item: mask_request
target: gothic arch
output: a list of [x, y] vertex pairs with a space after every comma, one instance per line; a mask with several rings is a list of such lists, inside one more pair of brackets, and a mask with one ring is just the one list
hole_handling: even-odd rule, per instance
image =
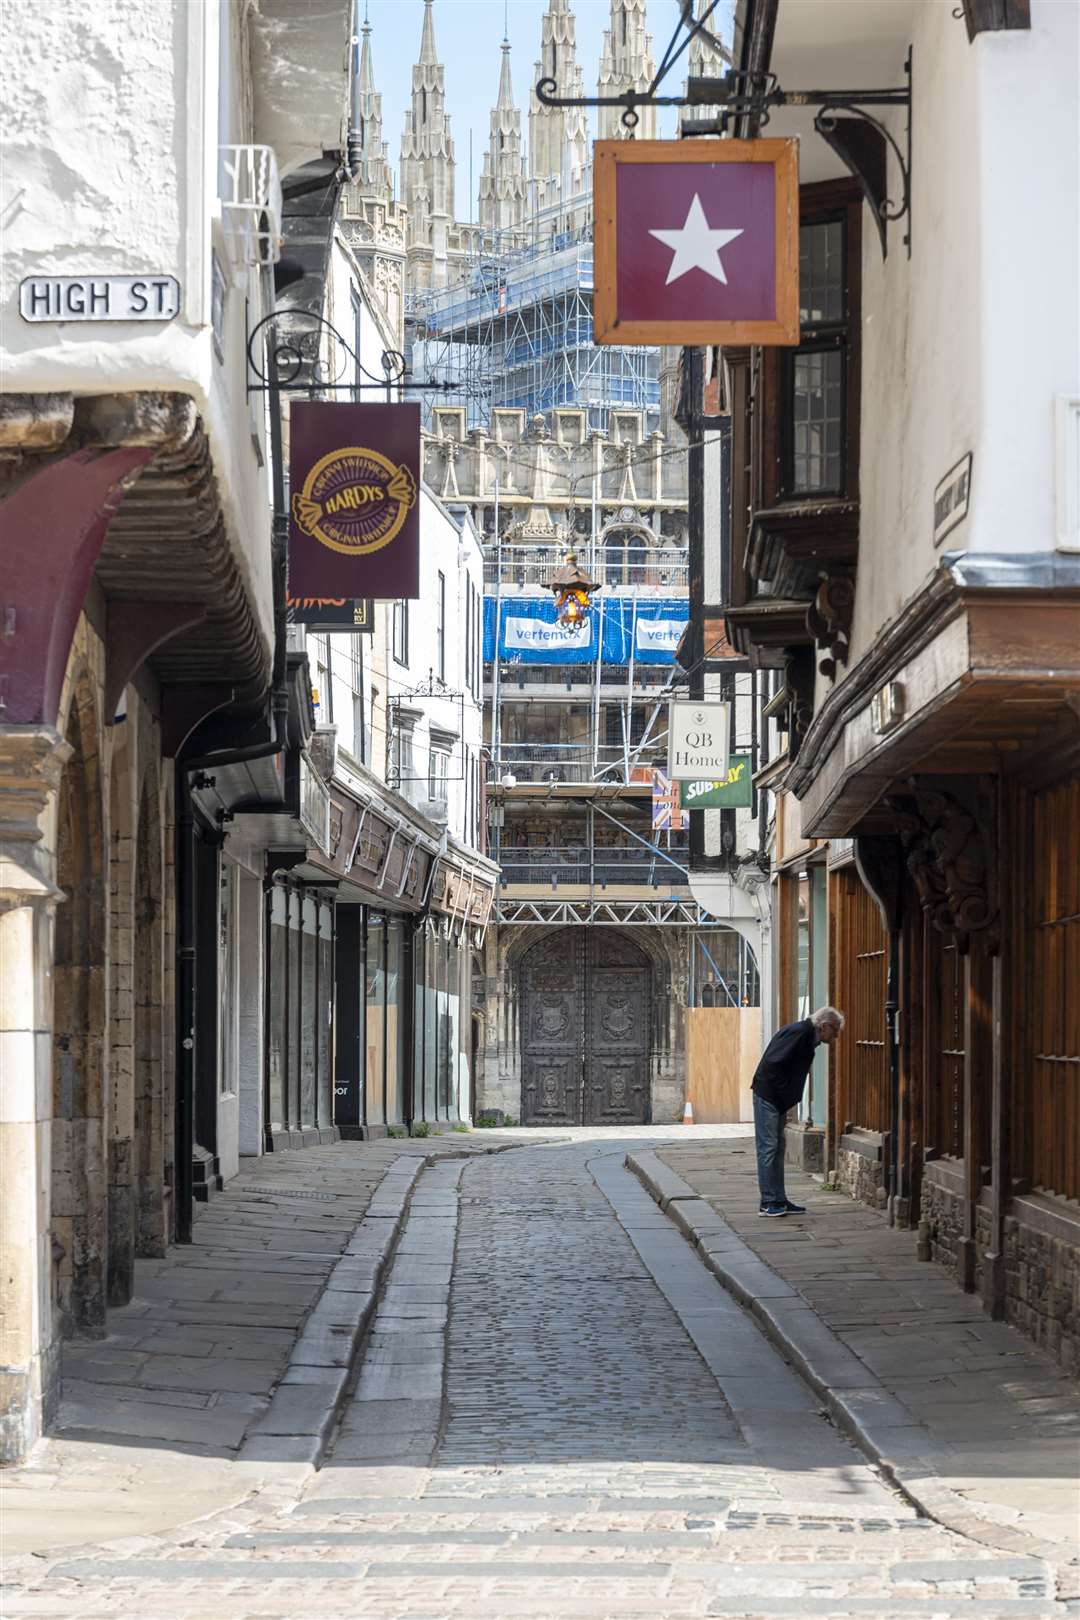
[[65, 737], [72, 751], [62, 774], [57, 811], [57, 882], [67, 898], [57, 908], [54, 945], [53, 1094], [51, 1137], [51, 1227], [55, 1324], [60, 1335], [98, 1336], [104, 1331], [106, 1253], [104, 1104], [106, 933], [103, 824], [98, 715], [89, 671], [82, 665], [73, 674]]

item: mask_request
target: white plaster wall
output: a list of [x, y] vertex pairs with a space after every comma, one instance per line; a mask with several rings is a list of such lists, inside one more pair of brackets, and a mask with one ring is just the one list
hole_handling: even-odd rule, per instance
[[[1055, 546], [1053, 399], [1080, 387], [1080, 232], [1080, 167], [1076, 91], [1080, 51], [1080, 8], [1053, 0], [1032, 0], [1032, 30], [979, 35], [972, 44], [948, 4], [911, 7], [915, 89], [912, 259], [906, 258], [901, 227], [889, 226], [889, 256], [884, 263], [868, 211], [863, 216], [863, 276], [860, 557], [850, 668], [870, 648], [879, 631], [923, 585], [945, 550], [1035, 552]], [[971, 511], [937, 551], [933, 544], [933, 495], [936, 482], [969, 450], [974, 456]], [[889, 82], [903, 82], [903, 50], [898, 47]], [[889, 114], [890, 126], [902, 142], [902, 115]]]
[[[211, 247], [218, 204], [218, 134], [237, 142], [252, 141], [249, 74], [239, 26], [221, 26], [218, 0], [157, 0], [146, 8], [105, 0], [63, 14], [29, 0], [10, 0], [5, 9], [5, 144], [2, 191], [4, 246], [0, 267], [3, 387], [16, 392], [59, 391], [87, 394], [161, 389], [192, 396], [207, 427], [232, 547], [268, 649], [272, 642], [268, 491], [252, 435], [255, 424], [244, 389], [245, 296], [258, 319], [262, 293], [252, 278], [229, 293], [224, 364], [215, 355], [210, 326]], [[91, 274], [175, 274], [182, 286], [182, 312], [173, 322], [26, 323], [19, 313], [19, 284], [27, 275]], [[219, 106], [219, 73], [224, 55], [227, 93]]]

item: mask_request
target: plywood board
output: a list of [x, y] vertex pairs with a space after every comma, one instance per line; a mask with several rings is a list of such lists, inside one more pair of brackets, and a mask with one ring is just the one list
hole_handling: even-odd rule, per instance
[[750, 1086], [760, 1053], [760, 1010], [756, 1008], [729, 1008], [687, 1008], [687, 1095], [692, 1104], [695, 1121], [699, 1123], [739, 1123], [753, 1120]]

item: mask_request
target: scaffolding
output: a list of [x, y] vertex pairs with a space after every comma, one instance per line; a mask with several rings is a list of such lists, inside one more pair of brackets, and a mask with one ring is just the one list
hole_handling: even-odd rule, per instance
[[[411, 294], [406, 299], [406, 354], [413, 377], [451, 385], [439, 401], [465, 406], [469, 427], [488, 421], [493, 407], [517, 407], [532, 416], [566, 404], [587, 410], [590, 429], [607, 430], [612, 409], [640, 410], [649, 431], [660, 425], [659, 351], [593, 345], [593, 250], [590, 230], [553, 237], [545, 244], [472, 255], [456, 283], [437, 290]], [[430, 413], [433, 396], [424, 394], [420, 402]]]

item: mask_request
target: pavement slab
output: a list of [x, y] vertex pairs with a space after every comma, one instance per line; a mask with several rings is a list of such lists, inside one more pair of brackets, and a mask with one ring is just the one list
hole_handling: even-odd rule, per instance
[[[287, 1371], [237, 1461], [161, 1452], [179, 1489], [205, 1469], [204, 1511], [149, 1530], [129, 1516], [126, 1532], [64, 1538], [10, 1564], [0, 1614], [93, 1620], [387, 1620], [625, 1620], [689, 1620], [701, 1616], [933, 1616], [935, 1620], [1080, 1614], [1080, 1596], [1054, 1559], [997, 1551], [923, 1515], [830, 1419], [826, 1405], [672, 1225], [624, 1164], [628, 1148], [659, 1146], [663, 1135], [572, 1131], [545, 1145], [532, 1136], [508, 1151], [425, 1169], [401, 1207], [402, 1229], [354, 1366], [331, 1371], [283, 1354]], [[400, 1315], [399, 1294], [428, 1236], [447, 1274], [446, 1299], [418, 1318]], [[142, 1478], [141, 1451], [107, 1447], [98, 1456], [103, 1503], [116, 1500], [109, 1470], [126, 1454], [131, 1481]], [[330, 1399], [336, 1416], [328, 1438], [312, 1434]], [[797, 1296], [782, 1311], [813, 1314]], [[42, 1512], [53, 1485], [39, 1479]]]
[[[1008, 1324], [987, 1319], [977, 1298], [964, 1294], [937, 1267], [914, 1259], [914, 1236], [805, 1175], [788, 1170], [789, 1192], [808, 1212], [776, 1223], [760, 1223], [754, 1155], [742, 1142], [666, 1145], [631, 1157], [635, 1169], [714, 1272], [753, 1313], [793, 1363], [830, 1397], [833, 1411], [919, 1502], [998, 1548], [1044, 1552], [1080, 1564], [1080, 1389], [1039, 1349]], [[673, 1174], [691, 1189], [687, 1199], [669, 1201]], [[786, 1302], [776, 1286], [790, 1290]]]

